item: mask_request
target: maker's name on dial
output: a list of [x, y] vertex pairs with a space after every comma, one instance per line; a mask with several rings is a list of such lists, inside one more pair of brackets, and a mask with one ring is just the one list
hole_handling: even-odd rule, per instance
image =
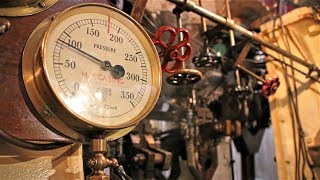
[[96, 109], [101, 109], [101, 108], [109, 110], [118, 110], [119, 108], [117, 106], [108, 104], [101, 104], [95, 103], [97, 104], [93, 103], [90, 103], [90, 107]]

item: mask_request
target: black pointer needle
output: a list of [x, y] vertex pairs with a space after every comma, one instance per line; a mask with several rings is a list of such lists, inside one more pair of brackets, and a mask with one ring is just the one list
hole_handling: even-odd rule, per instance
[[58, 39], [58, 40], [66, 45], [71, 48], [84, 54], [97, 62], [101, 65], [103, 62], [103, 61], [85, 52], [80, 49], [77, 48], [71, 45], [70, 45], [64, 41], [60, 39]]
[[75, 47], [71, 45], [70, 45], [64, 41], [60, 39], [57, 39], [61, 42], [74, 50], [75, 50], [82, 53], [83, 54], [89, 57], [101, 66], [101, 69], [106, 70], [110, 70], [115, 78], [120, 78], [124, 76], [125, 72], [124, 68], [120, 65], [115, 65], [113, 68], [110, 62], [106, 60], [107, 61], [103, 61], [83, 51], [82, 50]]

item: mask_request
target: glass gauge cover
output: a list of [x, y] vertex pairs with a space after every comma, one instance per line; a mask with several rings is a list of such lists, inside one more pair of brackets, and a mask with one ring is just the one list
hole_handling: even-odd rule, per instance
[[114, 8], [99, 4], [85, 4], [79, 6], [73, 7], [57, 16], [50, 25], [43, 39], [42, 46], [42, 64], [46, 81], [53, 94], [57, 100], [71, 115], [88, 124], [101, 128], [119, 128], [131, 126], [139, 121], [149, 113], [153, 107], [160, 93], [161, 79], [160, 62], [156, 51], [150, 39], [142, 27], [129, 16]]

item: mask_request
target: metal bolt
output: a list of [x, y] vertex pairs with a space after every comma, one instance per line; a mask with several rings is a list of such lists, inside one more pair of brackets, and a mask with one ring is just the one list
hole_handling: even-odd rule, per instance
[[0, 25], [0, 34], [3, 34], [6, 30], [6, 25]]
[[39, 3], [38, 1], [38, 6], [41, 6], [39, 7], [44, 8], [46, 5], [44, 1], [40, 1]]
[[11, 25], [10, 21], [8, 19], [4, 18], [0, 18], [0, 35], [4, 33], [10, 29]]
[[96, 166], [97, 162], [96, 160], [97, 159], [91, 158], [87, 161], [87, 165], [92, 168], [95, 166]]

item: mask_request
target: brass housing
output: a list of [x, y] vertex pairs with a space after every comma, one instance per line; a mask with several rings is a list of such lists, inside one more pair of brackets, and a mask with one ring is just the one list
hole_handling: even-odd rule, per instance
[[47, 9], [59, 1], [57, 0], [10, 0], [0, 0], [0, 16], [9, 16], [13, 17], [20, 16], [25, 16], [32, 15], [38, 13]]
[[[62, 12], [56, 16], [48, 18], [45, 20], [37, 27], [28, 40], [23, 54], [22, 67], [23, 78], [28, 95], [38, 112], [52, 127], [70, 138], [78, 140], [83, 140], [87, 137], [91, 138], [96, 136], [107, 138], [107, 140], [113, 140], [123, 136], [132, 130], [153, 108], [159, 96], [161, 87], [161, 67], [159, 58], [156, 50], [151, 40], [139, 23], [129, 16], [117, 9], [106, 5], [93, 3], [87, 3], [72, 7]], [[152, 89], [148, 100], [144, 108], [138, 115], [127, 120], [126, 123], [116, 126], [103, 126], [105, 125], [91, 123], [71, 111], [63, 102], [55, 92], [48, 78], [46, 68], [45, 54], [46, 41], [49, 33], [61, 22], [72, 15], [84, 12], [88, 12], [88, 9], [94, 10], [95, 13], [102, 13], [108, 10], [109, 15], [126, 25], [135, 34], [136, 34], [146, 51], [152, 70]], [[118, 20], [120, 16], [122, 19]]]

